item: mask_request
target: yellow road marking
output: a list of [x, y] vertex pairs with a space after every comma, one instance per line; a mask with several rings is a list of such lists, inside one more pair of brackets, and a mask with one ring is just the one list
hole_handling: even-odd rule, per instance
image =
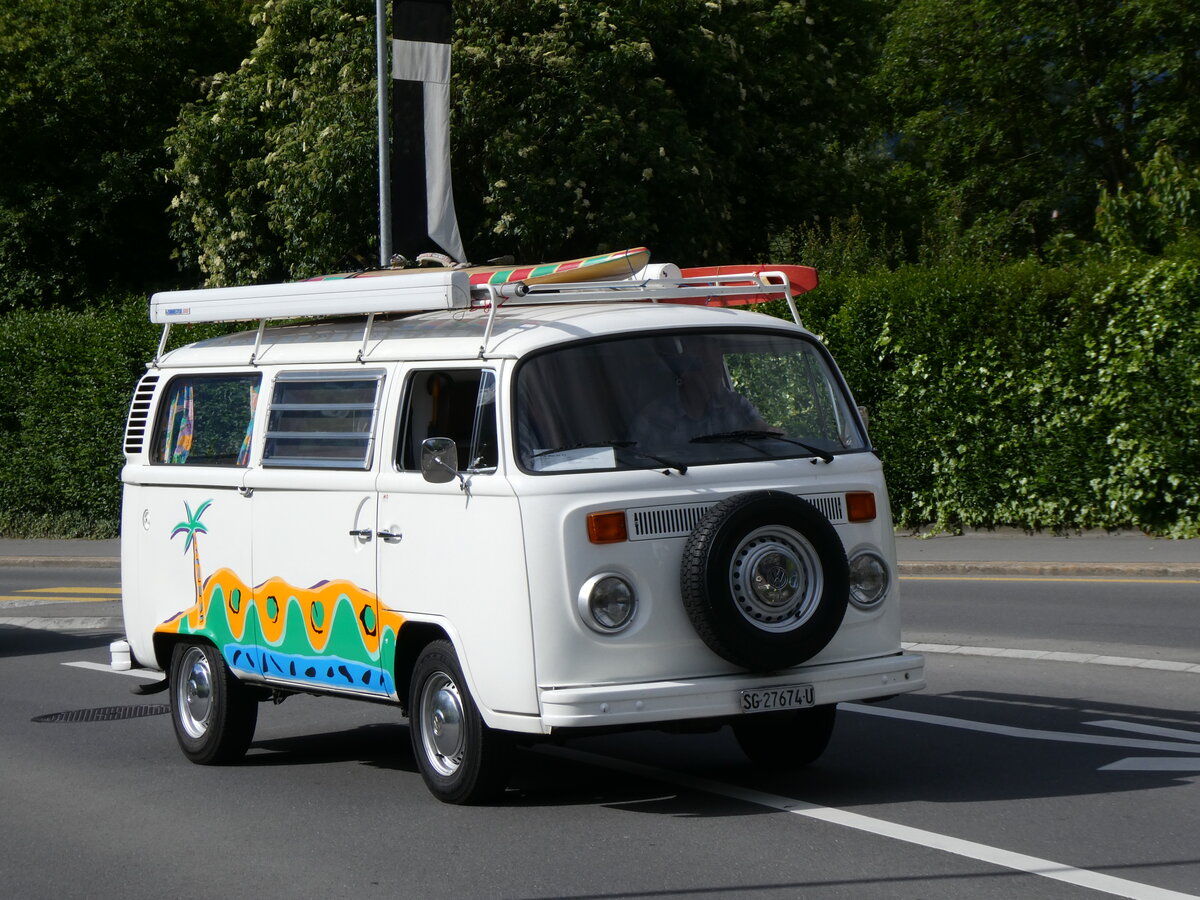
[[120, 599], [120, 588], [54, 587], [52, 588], [24, 589], [14, 594], [0, 595], [0, 602], [5, 602], [11, 605], [23, 602], [36, 605], [67, 602], [112, 602]]
[[981, 575], [977, 576], [953, 575], [900, 575], [900, 581], [974, 581], [1005, 582], [1053, 582], [1076, 583], [1150, 584], [1200, 584], [1200, 579], [1148, 578], [1118, 578], [1055, 576], [995, 576]]
[[0, 602], [9, 602], [14, 601], [37, 605], [73, 602], [115, 602], [117, 598], [105, 597], [60, 596], [56, 597], [41, 597], [29, 595], [4, 595], [0, 597]]

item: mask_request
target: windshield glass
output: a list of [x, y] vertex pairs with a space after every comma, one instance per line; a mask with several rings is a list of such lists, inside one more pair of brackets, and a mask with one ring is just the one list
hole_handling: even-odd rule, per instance
[[671, 467], [811, 456], [823, 457], [867, 446], [847, 399], [817, 345], [798, 335], [763, 332], [710, 333], [685, 332], [644, 337], [629, 337], [562, 347], [529, 359], [519, 370], [515, 399], [518, 458], [523, 469], [541, 472]]

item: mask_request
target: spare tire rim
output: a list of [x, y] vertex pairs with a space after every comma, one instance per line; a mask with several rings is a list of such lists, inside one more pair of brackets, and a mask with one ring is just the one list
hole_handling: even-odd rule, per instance
[[812, 617], [819, 604], [823, 589], [822, 569], [817, 552], [810, 542], [797, 531], [783, 526], [773, 525], [756, 529], [745, 536], [738, 544], [731, 558], [729, 575], [730, 589], [737, 608], [746, 620], [759, 629], [774, 632], [788, 632], [800, 627]]

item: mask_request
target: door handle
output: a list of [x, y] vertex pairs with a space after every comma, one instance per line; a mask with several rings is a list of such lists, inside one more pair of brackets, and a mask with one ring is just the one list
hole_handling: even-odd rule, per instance
[[389, 531], [380, 531], [378, 535], [382, 540], [395, 542], [402, 540], [402, 533], [397, 533]]
[[371, 529], [367, 528], [368, 529], [357, 529], [351, 530], [347, 533], [352, 537], [356, 537], [364, 541], [368, 541], [372, 539], [373, 533]]

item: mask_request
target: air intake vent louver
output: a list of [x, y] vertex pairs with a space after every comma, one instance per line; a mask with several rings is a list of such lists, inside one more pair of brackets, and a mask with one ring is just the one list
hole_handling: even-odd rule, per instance
[[[702, 503], [664, 507], [628, 509], [632, 527], [629, 539], [634, 541], [688, 536], [714, 504]], [[843, 493], [817, 495], [806, 495], [802, 497], [814, 506], [834, 524], [845, 524], [846, 520]]]
[[846, 523], [844, 507], [844, 494], [816, 495], [808, 495], [802, 497], [814, 506], [834, 524]]
[[687, 536], [713, 504], [704, 503], [678, 506], [636, 509], [629, 510], [632, 520], [631, 540], [641, 540]]
[[140, 381], [135, 391], [127, 420], [124, 443], [124, 450], [127, 455], [138, 455], [144, 446], [150, 411], [151, 399], [160, 375], [147, 373]]

